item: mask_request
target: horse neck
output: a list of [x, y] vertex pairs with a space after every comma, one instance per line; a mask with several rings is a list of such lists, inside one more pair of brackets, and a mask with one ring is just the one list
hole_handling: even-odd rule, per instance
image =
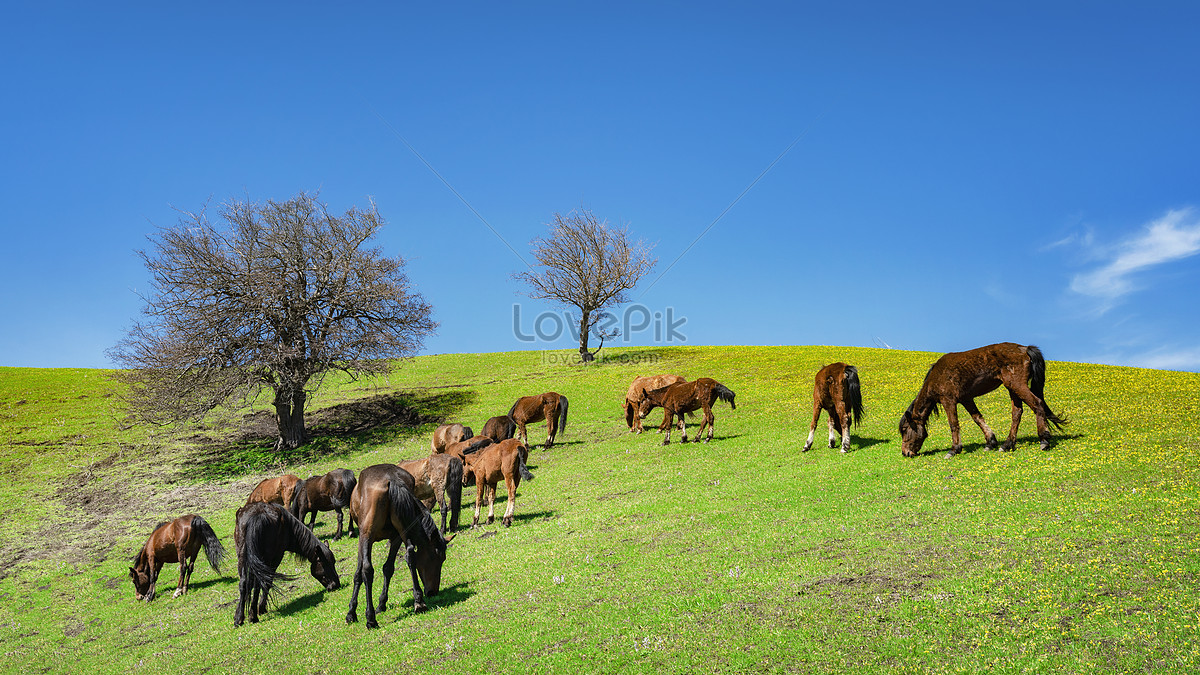
[[287, 526], [285, 550], [305, 556], [311, 561], [315, 559], [320, 549], [320, 542], [316, 537], [304, 524], [302, 520], [292, 517], [285, 519]]
[[922, 423], [926, 422], [938, 405], [938, 400], [928, 388], [923, 386], [911, 405], [911, 409], [914, 417]]

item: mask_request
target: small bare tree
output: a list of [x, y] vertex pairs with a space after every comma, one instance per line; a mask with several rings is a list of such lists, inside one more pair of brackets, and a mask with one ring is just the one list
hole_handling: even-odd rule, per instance
[[331, 215], [313, 194], [302, 193], [284, 202], [227, 201], [219, 212], [228, 229], [218, 229], [203, 211], [182, 213], [178, 227], [160, 229], [152, 251], [138, 251], [150, 272], [152, 292], [145, 296], [144, 316], [108, 354], [126, 369], [114, 376], [129, 385], [128, 405], [134, 418], [160, 424], [198, 418], [220, 405], [250, 400], [266, 388], [272, 391], [279, 432], [276, 450], [298, 448], [309, 440], [304, 421], [305, 401], [327, 372], [337, 370], [356, 376], [387, 373], [390, 359], [413, 355], [436, 327], [430, 307], [404, 274], [404, 261], [366, 246], [384, 223], [373, 202], [365, 211], [353, 207], [342, 216]]
[[[649, 257], [654, 245], [631, 241], [626, 227], [615, 228], [600, 220], [589, 210], [571, 211], [565, 216], [555, 212], [547, 237], [533, 239], [530, 251], [539, 264], [526, 271], [515, 273], [513, 277], [529, 284], [529, 297], [551, 300], [580, 310], [579, 347], [582, 360], [589, 361], [595, 356], [589, 351], [589, 336], [604, 315], [604, 310], [628, 301], [627, 293], [656, 265], [658, 259]], [[602, 346], [604, 337], [613, 337], [619, 333], [615, 330], [607, 333], [598, 333]]]

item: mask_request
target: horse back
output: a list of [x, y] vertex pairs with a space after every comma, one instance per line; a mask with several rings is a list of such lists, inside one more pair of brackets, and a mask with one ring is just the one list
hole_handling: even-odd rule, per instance
[[396, 464], [380, 464], [365, 468], [360, 473], [352, 494], [350, 506], [351, 516], [359, 523], [360, 535], [368, 543], [401, 535], [403, 533], [393, 528], [391, 502], [389, 495], [393, 482], [399, 483], [411, 494], [416, 492], [416, 482], [412, 474]]

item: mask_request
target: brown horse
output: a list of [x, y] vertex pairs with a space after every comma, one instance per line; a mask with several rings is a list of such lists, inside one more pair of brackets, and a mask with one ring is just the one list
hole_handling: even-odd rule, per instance
[[459, 526], [463, 483], [462, 479], [464, 468], [462, 459], [454, 454], [449, 453], [432, 455], [428, 458], [399, 463], [399, 466], [412, 475], [415, 481], [414, 496], [431, 510], [436, 500], [441, 513], [441, 531], [444, 536], [447, 532], [447, 516], [449, 515], [449, 531], [457, 530]]
[[506, 415], [491, 417], [485, 424], [482, 431], [481, 436], [489, 437], [493, 442], [498, 443], [513, 437], [515, 433], [516, 425], [512, 418]]
[[173, 598], [186, 593], [199, 551], [203, 547], [207, 560], [214, 571], [220, 573], [219, 567], [224, 555], [224, 550], [211, 526], [199, 515], [190, 514], [158, 524], [134, 560], [134, 566], [129, 569], [137, 600], [153, 601], [156, 594], [156, 583], [163, 565], [167, 563], [180, 563], [180, 577]]
[[1024, 346], [1011, 343], [1000, 343], [963, 352], [945, 354], [935, 362], [926, 375], [920, 391], [903, 415], [899, 424], [903, 455], [912, 457], [918, 454], [927, 435], [926, 422], [940, 405], [945, 411], [952, 435], [952, 446], [947, 458], [962, 450], [956, 405], [962, 405], [983, 432], [989, 449], [997, 449], [996, 436], [986, 424], [973, 399], [1003, 386], [1008, 390], [1012, 405], [1012, 422], [1009, 434], [1002, 449], [1013, 450], [1024, 404], [1034, 410], [1042, 450], [1046, 450], [1052, 443], [1047, 421], [1059, 429], [1067, 421], [1053, 413], [1045, 401], [1044, 390], [1046, 373], [1044, 357], [1036, 346]]
[[516, 491], [522, 479], [533, 480], [534, 476], [527, 469], [525, 463], [528, 453], [527, 448], [517, 439], [509, 439], [497, 444], [490, 445], [478, 452], [467, 456], [464, 474], [464, 484], [468, 476], [473, 477], [477, 488], [474, 517], [472, 527], [478, 526], [482, 501], [486, 493], [489, 506], [487, 523], [491, 524], [494, 520], [494, 503], [496, 490], [500, 479], [505, 482], [508, 493], [508, 503], [502, 522], [505, 527], [511, 526], [516, 500]]
[[[644, 419], [655, 407], [663, 407], [671, 417], [678, 417], [683, 442], [687, 442], [687, 436], [684, 415], [699, 409], [703, 410], [704, 416], [700, 429], [696, 432], [695, 442], [699, 442], [706, 425], [709, 431], [706, 442], [711, 440], [714, 432], [715, 420], [712, 410], [713, 405], [718, 399], [727, 402], [736, 410], [735, 393], [720, 383], [710, 378], [700, 378], [692, 382], [681, 382], [653, 390], [642, 390], [643, 399], [639, 406], [639, 415]], [[671, 430], [668, 426], [666, 437], [662, 444], [669, 445]]]
[[310, 563], [310, 574], [330, 592], [340, 587], [335, 558], [329, 546], [315, 537], [301, 521], [279, 505], [270, 503], [253, 503], [242, 507], [236, 512], [235, 541], [238, 560], [239, 582], [239, 600], [235, 610], [234, 627], [241, 626], [248, 603], [250, 623], [257, 623], [260, 614], [267, 612], [268, 597], [278, 581], [292, 581], [296, 577], [276, 572], [285, 552], [289, 551], [307, 558]]
[[[635, 377], [628, 389], [623, 404], [623, 409], [627, 425], [632, 433], [642, 433], [643, 429], [638, 410], [643, 397], [642, 392], [646, 390], [654, 390], [673, 384], [687, 381], [682, 376], [669, 374], [664, 374], [655, 376]], [[659, 427], [660, 433], [669, 428], [672, 422], [670, 414], [664, 410], [664, 418]]]
[[260, 482], [254, 489], [247, 500], [246, 504], [260, 502], [280, 504], [286, 508], [290, 507], [296, 483], [300, 481], [299, 477], [291, 474], [287, 474], [279, 477], [266, 479]]
[[385, 539], [389, 541], [388, 556], [383, 568], [384, 578], [379, 598], [378, 612], [386, 611], [388, 589], [400, 543], [406, 545], [405, 560], [410, 569], [413, 587], [414, 612], [423, 612], [426, 608], [421, 588], [422, 583], [428, 596], [436, 596], [439, 591], [442, 567], [446, 557], [447, 546], [454, 535], [443, 538], [428, 512], [414, 496], [415, 481], [408, 472], [394, 464], [381, 464], [362, 469], [351, 502], [351, 516], [360, 524], [358, 559], [353, 590], [346, 619], [347, 624], [357, 622], [358, 593], [362, 584], [366, 584], [367, 628], [377, 628], [376, 609], [371, 598], [374, 570], [371, 560], [372, 543]]
[[439, 454], [444, 452], [447, 445], [470, 438], [475, 435], [470, 428], [458, 423], [440, 425], [433, 433], [431, 442], [432, 454]]
[[[296, 484], [290, 512], [303, 522], [310, 513], [312, 518], [308, 524], [309, 531], [314, 530], [316, 517], [319, 511], [336, 511], [337, 519], [337, 530], [333, 538], [335, 541], [341, 538], [343, 527], [343, 508], [348, 508], [352, 492], [356, 483], [353, 471], [346, 469], [336, 469], [322, 476], [313, 476]], [[348, 534], [353, 537], [354, 522], [350, 522]]]
[[539, 395], [522, 397], [514, 403], [508, 414], [519, 428], [518, 437], [523, 445], [528, 445], [526, 425], [546, 420], [548, 425], [548, 438], [545, 445], [546, 450], [551, 447], [558, 432], [565, 431], [568, 413], [568, 398], [555, 392], [549, 392]]
[[841, 453], [849, 453], [851, 425], [858, 426], [865, 415], [863, 405], [859, 378], [855, 366], [839, 362], [821, 368], [816, 375], [813, 394], [813, 415], [807, 440], [802, 451], [807, 452], [813, 444], [815, 429], [822, 410], [828, 412], [829, 448], [835, 447], [835, 431], [841, 435]]

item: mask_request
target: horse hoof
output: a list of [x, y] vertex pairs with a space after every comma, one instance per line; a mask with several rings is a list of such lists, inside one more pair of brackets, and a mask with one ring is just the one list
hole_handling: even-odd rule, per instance
[[487, 524], [493, 524], [494, 520], [494, 518], [493, 516], [489, 516], [487, 520]]
[[349, 625], [357, 622], [358, 620], [356, 612], [352, 611], [346, 615], [346, 623]]
[[667, 440], [665, 439], [661, 444], [662, 446], [666, 446], [670, 444], [669, 440]]
[[506, 517], [508, 518], [504, 518], [502, 522], [504, 527], [506, 527], [506, 528], [511, 526], [512, 518], [510, 517]]
[[373, 619], [368, 619], [365, 626], [369, 629], [378, 629], [379, 625], [377, 621]]
[[182, 595], [184, 591], [180, 589], [178, 589], [173, 593], [172, 598], [177, 598], [181, 595]]
[[1042, 440], [1040, 448], [1043, 452], [1044, 451], [1048, 450], [1051, 446], [1051, 442], [1047, 440]]
[[946, 452], [945, 459], [953, 458], [957, 453], [956, 451], [952, 450]]
[[427, 606], [423, 603], [414, 603], [414, 613], [422, 613], [427, 610]]

